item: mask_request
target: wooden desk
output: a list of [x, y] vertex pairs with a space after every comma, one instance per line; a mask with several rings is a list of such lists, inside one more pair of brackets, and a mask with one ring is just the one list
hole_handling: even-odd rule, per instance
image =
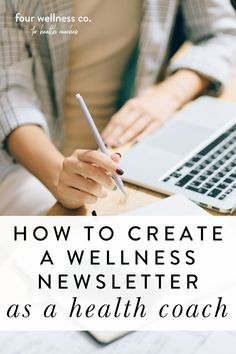
[[[80, 208], [76, 210], [70, 210], [65, 208], [59, 203], [57, 203], [49, 210], [48, 215], [86, 215], [90, 214], [91, 210], [95, 209], [99, 215], [118, 215], [124, 212], [138, 208], [149, 204], [165, 197], [159, 193], [155, 192], [139, 187], [130, 184], [126, 184], [127, 197], [125, 197], [118, 191], [110, 192], [107, 198], [100, 200], [95, 204], [91, 206], [87, 206]], [[236, 77], [234, 77], [231, 82], [226, 91], [222, 94], [221, 99], [231, 102], [236, 102]], [[214, 215], [223, 215], [216, 212], [210, 212]], [[236, 215], [236, 212], [233, 214]]]

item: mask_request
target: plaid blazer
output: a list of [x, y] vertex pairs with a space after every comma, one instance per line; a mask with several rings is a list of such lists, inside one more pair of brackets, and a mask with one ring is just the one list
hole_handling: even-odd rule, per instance
[[[0, 5], [0, 137], [2, 147], [0, 151], [0, 181], [17, 166], [6, 152], [4, 146], [7, 136], [16, 128], [24, 124], [34, 124], [42, 126], [54, 138], [60, 136], [61, 126], [62, 105], [67, 71], [68, 41], [70, 36], [66, 35], [31, 35], [30, 28], [32, 24], [15, 22], [15, 16], [18, 12], [25, 16], [34, 16], [47, 15], [52, 12], [59, 16], [72, 16], [72, 0], [1, 0]], [[170, 73], [181, 68], [188, 68], [196, 71], [207, 77], [219, 86], [225, 84], [232, 73], [236, 59], [236, 14], [229, 0], [143, 0], [143, 12], [136, 73], [135, 80], [135, 91], [139, 92], [156, 82], [165, 64]], [[194, 44], [175, 63], [170, 65], [167, 61], [169, 46], [178, 10], [181, 10], [183, 19], [186, 37]], [[63, 23], [57, 23], [58, 29], [63, 28]], [[49, 22], [44, 26], [50, 26]], [[127, 78], [129, 73], [127, 67]]]

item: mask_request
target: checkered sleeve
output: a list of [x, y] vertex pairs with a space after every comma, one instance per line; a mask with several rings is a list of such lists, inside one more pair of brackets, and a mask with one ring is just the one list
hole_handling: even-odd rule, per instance
[[212, 82], [211, 88], [215, 93], [219, 93], [223, 87], [228, 81], [236, 67], [236, 14], [229, 0], [182, 0], [181, 3], [186, 33], [187, 37], [192, 43], [188, 50], [174, 62], [170, 64], [169, 71], [170, 73], [183, 68], [193, 70], [206, 77]]
[[48, 132], [47, 124], [44, 116], [40, 109], [39, 101], [34, 87], [33, 66], [33, 59], [30, 55], [27, 49], [26, 40], [23, 29], [17, 27], [15, 20], [14, 13], [10, 5], [11, 1], [6, 0], [1, 2], [0, 7], [0, 87], [0, 141], [3, 148], [7, 137], [13, 130], [22, 125], [29, 124], [34, 124], [42, 127]]

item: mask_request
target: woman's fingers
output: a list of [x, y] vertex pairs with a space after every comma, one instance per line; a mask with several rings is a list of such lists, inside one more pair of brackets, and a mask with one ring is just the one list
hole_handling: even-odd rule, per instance
[[75, 209], [80, 207], [85, 204], [91, 204], [96, 203], [97, 199], [98, 198], [90, 194], [71, 187], [61, 184], [63, 185], [59, 185], [58, 190], [58, 192], [61, 196], [60, 201], [66, 208]]
[[132, 140], [146, 128], [153, 120], [147, 115], [143, 115], [131, 126], [118, 138], [120, 143], [120, 144], [124, 144]]
[[[109, 190], [113, 190], [115, 186], [114, 180], [105, 172], [107, 171], [98, 167], [82, 161], [78, 161], [77, 159], [68, 159], [66, 163], [65, 170], [67, 173], [76, 175], [80, 175], [85, 178], [88, 178], [100, 184]], [[62, 175], [62, 178], [64, 178], [64, 175]]]
[[123, 171], [119, 169], [118, 164], [121, 156], [119, 153], [115, 153], [110, 156], [108, 156], [98, 151], [77, 150], [69, 157], [64, 159], [57, 188], [57, 198], [66, 208], [77, 208], [84, 204], [96, 202], [98, 198], [105, 198], [107, 194], [104, 188], [110, 190], [114, 190], [116, 186], [112, 175], [117, 174], [123, 174]]
[[121, 154], [119, 152], [115, 152], [117, 153], [113, 153], [111, 156], [111, 159], [117, 163], [119, 163], [119, 162], [121, 158]]
[[[115, 187], [115, 183], [111, 175], [116, 174], [123, 175], [123, 171], [118, 167], [118, 163], [120, 159], [120, 155], [115, 153], [110, 157], [98, 151], [76, 150], [72, 156], [64, 160], [64, 164], [63, 168], [65, 172], [64, 178], [69, 174], [79, 175], [85, 178], [88, 178], [93, 181], [108, 189], [109, 190], [113, 190]], [[72, 186], [76, 187], [75, 185]]]
[[150, 115], [146, 114], [143, 110], [138, 110], [140, 109], [136, 108], [134, 110], [129, 112], [129, 116], [126, 117], [126, 122], [121, 121], [116, 123], [117, 125], [114, 129], [110, 136], [106, 141], [107, 145], [114, 147], [116, 147], [134, 140], [136, 136], [141, 134], [150, 125], [152, 127], [153, 119]]
[[65, 176], [64, 181], [64, 183], [68, 186], [79, 190], [89, 194], [98, 198], [105, 198], [107, 195], [102, 185], [88, 178], [82, 177], [81, 175], [73, 174], [69, 174], [69, 173]]
[[105, 142], [108, 146], [110, 146], [115, 147], [120, 145], [119, 137], [123, 135], [125, 131], [135, 124], [138, 119], [142, 116], [143, 112], [142, 110], [138, 109], [138, 107], [132, 103], [127, 103], [125, 106], [112, 117], [110, 122], [103, 132], [102, 135]]
[[119, 120], [120, 119], [125, 119], [130, 111], [131, 109], [131, 105], [127, 103], [120, 109], [120, 110], [113, 115], [110, 121], [103, 131], [102, 134], [102, 136], [105, 142], [109, 138], [112, 133], [114, 128]]
[[[144, 137], [160, 126], [159, 122], [164, 123], [179, 107], [176, 102], [176, 98], [171, 96], [165, 85], [160, 84], [152, 87], [151, 89], [147, 90], [140, 95], [126, 102], [122, 108], [118, 112], [114, 114], [110, 122], [103, 133], [103, 137], [108, 146], [117, 147], [122, 144], [136, 140], [136, 136], [138, 135], [138, 139]], [[158, 123], [154, 123], [155, 120]]]
[[161, 126], [161, 123], [158, 121], [154, 121], [149, 125], [148, 125], [146, 129], [145, 129], [138, 135], [132, 140], [133, 144], [137, 143], [142, 139], [148, 136], [149, 135]]
[[136, 109], [128, 113], [125, 119], [121, 119], [117, 116], [116, 122], [112, 123], [111, 130], [111, 132], [109, 136], [105, 141], [105, 143], [109, 146], [113, 147], [117, 147], [122, 144], [122, 137], [125, 133], [128, 130], [135, 126], [137, 122], [141, 117], [143, 114], [143, 112]]
[[103, 153], [99, 151], [94, 151], [78, 150], [75, 152], [75, 156], [79, 159], [78, 164], [81, 162], [85, 162], [89, 164], [95, 164], [95, 165], [100, 167], [107, 171], [108, 173], [121, 175], [124, 173], [119, 167], [117, 163], [110, 158], [110, 156], [106, 155]]

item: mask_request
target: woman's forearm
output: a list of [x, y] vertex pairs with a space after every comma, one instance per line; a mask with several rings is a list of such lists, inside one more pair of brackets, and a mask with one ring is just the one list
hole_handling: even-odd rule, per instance
[[106, 190], [114, 190], [115, 184], [114, 179], [110, 176], [116, 174], [121, 175], [123, 172], [118, 165], [120, 158], [119, 154], [108, 156], [99, 151], [75, 150], [71, 156], [65, 157], [58, 151], [41, 128], [33, 125], [25, 125], [14, 130], [9, 137], [7, 143], [8, 150], [15, 159], [45, 184], [58, 201], [68, 208], [77, 208], [84, 204], [95, 203], [98, 198], [103, 198], [107, 195]]
[[10, 153], [14, 158], [34, 175], [55, 195], [55, 191], [57, 186], [60, 173], [64, 157], [56, 148], [41, 128], [34, 125], [24, 125], [14, 130], [9, 137], [7, 142], [7, 146]]
[[200, 94], [206, 89], [209, 84], [208, 80], [197, 73], [193, 71], [185, 69], [182, 69], [173, 74], [160, 84], [153, 87], [163, 88], [161, 89], [166, 90], [166, 93], [169, 94], [172, 99], [176, 105], [176, 109], [180, 108], [185, 104]]

